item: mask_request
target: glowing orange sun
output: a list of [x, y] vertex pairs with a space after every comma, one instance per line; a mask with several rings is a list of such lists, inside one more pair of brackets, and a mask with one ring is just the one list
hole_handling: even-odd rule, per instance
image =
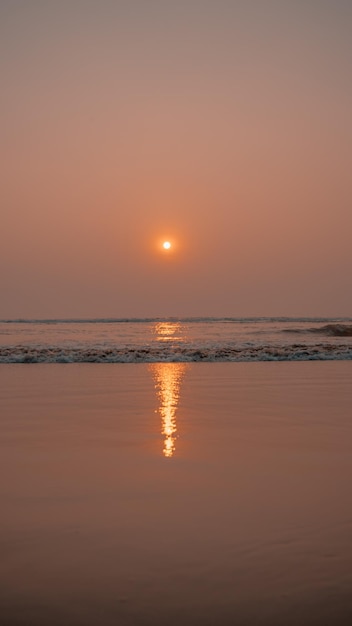
[[169, 250], [171, 247], [171, 243], [168, 241], [164, 241], [162, 245], [165, 250]]

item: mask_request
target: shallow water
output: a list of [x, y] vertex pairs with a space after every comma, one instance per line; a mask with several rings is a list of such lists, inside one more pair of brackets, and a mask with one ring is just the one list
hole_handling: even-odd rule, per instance
[[352, 365], [348, 362], [264, 363], [207, 364], [169, 363], [117, 365], [1, 365], [0, 522], [0, 622], [2, 626], [80, 625], [209, 624], [229, 625], [348, 624], [352, 616], [352, 510], [350, 487], [352, 464], [351, 383]]

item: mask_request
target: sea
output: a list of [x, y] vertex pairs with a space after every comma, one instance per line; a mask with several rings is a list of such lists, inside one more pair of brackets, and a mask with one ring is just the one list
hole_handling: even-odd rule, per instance
[[0, 363], [102, 363], [213, 362], [340, 360], [352, 360], [352, 318], [334, 318], [274, 317], [240, 318], [229, 317], [217, 318], [204, 317], [186, 318], [100, 319], [10, 319], [0, 321]]
[[234, 626], [347, 626], [352, 624], [352, 387], [351, 382], [352, 318], [224, 318], [1, 320], [0, 324], [0, 626], [165, 626]]

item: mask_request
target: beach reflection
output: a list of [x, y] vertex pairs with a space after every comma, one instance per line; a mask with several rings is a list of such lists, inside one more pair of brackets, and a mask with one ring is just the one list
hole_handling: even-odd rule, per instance
[[168, 458], [172, 457], [175, 452], [177, 434], [176, 412], [179, 404], [181, 383], [187, 367], [186, 363], [157, 363], [150, 365], [153, 376], [159, 402], [158, 414], [160, 414], [162, 426], [161, 431], [164, 437], [163, 455]]

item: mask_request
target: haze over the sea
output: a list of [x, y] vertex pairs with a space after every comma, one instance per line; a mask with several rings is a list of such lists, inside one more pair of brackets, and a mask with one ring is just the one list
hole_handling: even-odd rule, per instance
[[[0, 318], [121, 317], [216, 315], [247, 316], [267, 315], [342, 316], [351, 314], [351, 128], [352, 3], [341, 0], [259, 0], [249, 1], [169, 0], [63, 0], [59, 2], [7, 0], [0, 3], [0, 63], [3, 95], [1, 120], [1, 179]], [[173, 243], [169, 252], [161, 248], [164, 239]]]

